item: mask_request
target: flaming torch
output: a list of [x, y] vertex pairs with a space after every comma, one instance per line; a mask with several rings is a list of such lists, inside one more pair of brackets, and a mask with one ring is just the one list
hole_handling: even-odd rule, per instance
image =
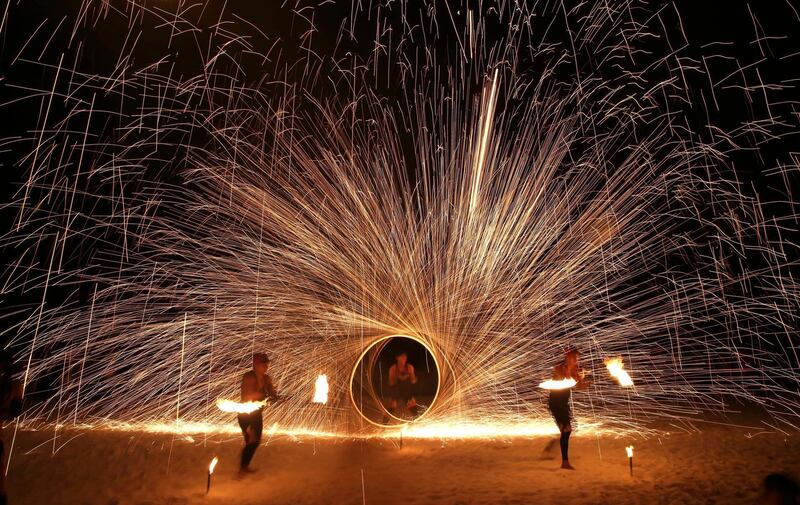
[[629, 374], [624, 369], [623, 359], [619, 357], [617, 358], [608, 358], [604, 360], [604, 362], [611, 376], [616, 379], [620, 386], [627, 387], [633, 386], [633, 381]]
[[633, 476], [633, 446], [626, 446], [626, 451], [629, 461], [630, 475]]
[[215, 468], [218, 462], [218, 458], [215, 456], [211, 461], [208, 468], [206, 494], [208, 494], [210, 489], [212, 475]]
[[548, 380], [540, 383], [539, 386], [540, 388], [548, 390], [559, 390], [568, 389], [573, 387], [577, 384], [576, 380], [571, 378], [556, 380]]
[[312, 401], [314, 403], [326, 404], [328, 399], [328, 395], [329, 387], [327, 377], [327, 375], [322, 374], [317, 377], [315, 384], [314, 395]]
[[259, 401], [237, 402], [231, 400], [221, 399], [217, 399], [217, 406], [221, 411], [229, 413], [246, 414], [254, 412], [265, 405], [267, 401]]

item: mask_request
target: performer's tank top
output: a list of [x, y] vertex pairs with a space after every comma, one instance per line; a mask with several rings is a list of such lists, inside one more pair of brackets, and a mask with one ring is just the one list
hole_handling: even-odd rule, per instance
[[398, 382], [406, 382], [410, 379], [410, 375], [408, 371], [408, 364], [406, 364], [402, 372], [401, 373], [400, 368], [395, 365], [395, 375]]

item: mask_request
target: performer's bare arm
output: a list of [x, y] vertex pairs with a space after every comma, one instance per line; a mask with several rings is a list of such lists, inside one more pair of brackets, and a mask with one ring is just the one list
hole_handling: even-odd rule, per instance
[[579, 368], [578, 376], [576, 379], [577, 382], [576, 387], [579, 389], [584, 389], [589, 387], [592, 383], [591, 376], [583, 370]]
[[392, 365], [389, 370], [389, 385], [391, 386], [395, 386], [397, 382], [396, 371], [396, 365]]
[[414, 367], [410, 364], [407, 364], [407, 367], [409, 375], [410, 383], [412, 384], [416, 384], [417, 382], [417, 376], [416, 376]]

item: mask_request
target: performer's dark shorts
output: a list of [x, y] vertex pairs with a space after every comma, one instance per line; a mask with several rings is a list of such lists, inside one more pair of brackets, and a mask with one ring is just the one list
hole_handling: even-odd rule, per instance
[[548, 405], [552, 415], [558, 427], [561, 432], [568, 432], [572, 431], [571, 421], [572, 419], [572, 415], [568, 397], [551, 397], [548, 402]]
[[249, 427], [256, 437], [256, 442], [260, 442], [263, 428], [262, 410], [258, 410], [248, 414], [238, 414], [238, 420], [239, 424], [246, 441], [247, 439], [247, 430]]
[[407, 382], [400, 381], [395, 386], [390, 389], [390, 397], [395, 400], [400, 408], [404, 409], [406, 404], [414, 397], [413, 390], [413, 385]]

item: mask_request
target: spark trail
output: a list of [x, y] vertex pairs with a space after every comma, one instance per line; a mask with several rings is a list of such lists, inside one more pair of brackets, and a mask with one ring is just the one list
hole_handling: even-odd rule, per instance
[[[26, 420], [52, 420], [62, 408], [78, 423], [99, 419], [164, 424], [228, 422], [231, 416], [208, 408], [208, 398], [232, 398], [254, 349], [268, 351], [278, 387], [293, 396], [269, 409], [270, 424], [307, 430], [350, 432], [361, 428], [349, 405], [347, 377], [367, 342], [387, 335], [407, 334], [426, 342], [441, 363], [441, 394], [424, 419], [432, 425], [523, 422], [546, 416], [539, 387], [567, 345], [581, 349], [583, 366], [600, 372], [605, 358], [621, 356], [637, 387], [625, 390], [603, 374], [574, 400], [577, 414], [612, 427], [631, 427], [656, 417], [685, 418], [741, 400], [761, 405], [778, 426], [796, 426], [798, 407], [796, 243], [797, 205], [789, 190], [798, 178], [796, 156], [761, 156], [761, 169], [776, 191], [762, 194], [739, 180], [735, 165], [745, 155], [791, 139], [798, 122], [789, 93], [791, 82], [766, 83], [752, 79], [768, 58], [739, 61], [723, 43], [700, 45], [689, 39], [676, 8], [640, 2], [517, 5], [512, 2], [462, 2], [448, 11], [428, 2], [420, 12], [406, 2], [296, 4], [271, 7], [293, 26], [261, 26], [221, 2], [161, 4], [108, 0], [84, 2], [60, 22], [46, 21], [53, 34], [33, 33], [5, 72], [9, 107], [33, 102], [44, 119], [28, 132], [2, 140], [15, 153], [23, 184], [3, 209], [14, 212], [14, 226], [3, 235], [3, 248], [15, 257], [5, 272], [3, 297], [38, 291], [42, 303], [6, 330], [9, 347], [29, 361], [24, 376], [44, 391], [58, 374], [57, 394], [43, 394], [28, 403]], [[752, 117], [733, 126], [717, 124], [718, 98], [734, 94], [752, 106]], [[325, 407], [308, 402], [317, 375], [326, 374], [331, 388]], [[94, 67], [86, 62], [86, 50], [101, 41], [112, 56]], [[46, 80], [28, 83], [22, 70], [34, 68]], [[7, 9], [6, 31], [25, 2]], [[42, 257], [65, 256], [48, 269]]]

